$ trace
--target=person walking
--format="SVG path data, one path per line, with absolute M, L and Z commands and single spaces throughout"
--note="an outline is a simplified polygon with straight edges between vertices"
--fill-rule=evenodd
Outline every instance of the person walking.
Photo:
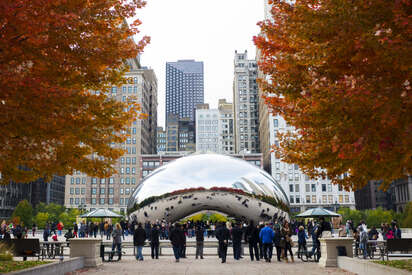
M 241 244 L 243 232 L 240 226 L 241 226 L 240 223 L 236 223 L 236 224 L 232 229 L 231 235 L 232 235 L 233 254 L 235 260 L 240 260 L 241 256 Z
M 122 231 L 121 227 L 119 223 L 118 222 L 115 226 L 115 229 L 113 230 L 112 237 L 113 237 L 112 250 L 111 259 L 113 259 L 114 253 L 116 248 L 117 251 L 119 256 L 119 261 L 121 258 L 121 248 L 122 240 L 121 235 L 122 237 Z
M 144 229 L 143 228 L 141 223 L 139 223 L 138 226 L 137 230 L 134 231 L 133 240 L 134 245 L 137 249 L 136 260 L 141 261 L 143 261 L 143 257 L 142 250 L 145 243 L 146 237 L 146 233 Z
M 201 260 L 202 258 L 203 260 L 203 256 L 204 238 L 204 229 L 199 224 L 196 228 L 195 232 L 196 240 L 196 258 L 197 260 L 199 256 Z
M 184 244 L 184 239 L 181 237 L 185 235 L 182 229 L 180 224 L 176 224 L 172 230 L 170 234 L 170 240 L 172 244 L 173 248 L 174 255 L 177 263 L 180 259 L 181 258 L 182 248 Z
M 159 228 L 157 224 L 155 224 L 151 230 L 150 233 L 149 240 L 150 238 L 151 254 L 151 258 L 154 259 L 159 259 L 159 237 L 160 233 Z M 144 228 L 145 232 L 147 231 Z
M 33 223 L 32 228 L 32 235 L 34 238 L 36 230 L 36 225 L 37 224 Z
M 297 251 L 298 258 L 301 258 L 302 253 L 303 253 L 307 250 L 306 245 L 306 239 L 308 239 L 308 237 L 302 224 L 298 229 L 298 253 Z
M 226 261 L 227 252 L 228 242 L 230 238 L 230 233 L 226 226 L 226 225 L 223 221 L 221 225 L 215 232 L 215 235 L 219 242 L 219 254 L 222 260 L 222 263 L 225 263 Z
M 245 242 L 248 243 L 249 247 L 249 252 L 251 260 L 252 261 L 254 261 L 254 257 L 256 258 L 256 262 L 260 260 L 258 247 L 259 237 L 259 231 L 257 227 L 254 224 L 253 220 L 252 219 L 246 229 L 245 234 Z

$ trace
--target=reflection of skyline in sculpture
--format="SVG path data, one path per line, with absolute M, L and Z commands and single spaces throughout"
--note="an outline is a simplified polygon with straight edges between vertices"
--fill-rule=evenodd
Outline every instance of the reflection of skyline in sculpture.
M 245 218 L 258 220 L 259 216 L 263 214 L 269 217 L 281 212 L 277 207 L 263 202 L 246 194 L 261 195 L 289 206 L 288 199 L 278 183 L 269 175 L 269 174 L 246 161 L 218 154 L 194 154 L 173 161 L 155 170 L 142 181 L 129 200 L 129 210 L 145 201 L 144 208 L 133 212 L 137 218 L 153 220 L 162 219 L 166 215 L 171 220 L 189 215 L 196 211 L 207 210 L 221 211 L 234 216 L 244 216 Z M 201 188 L 202 191 L 188 193 L 165 198 L 164 195 L 180 190 Z M 236 189 L 241 190 L 246 193 L 231 192 Z M 149 205 L 146 205 L 148 198 L 152 198 Z M 209 190 L 214 187 L 218 189 L 214 192 Z

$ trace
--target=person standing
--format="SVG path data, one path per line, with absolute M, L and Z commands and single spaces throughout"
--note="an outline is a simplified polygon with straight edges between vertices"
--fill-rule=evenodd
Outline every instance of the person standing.
M 280 262 L 281 262 L 282 249 L 281 244 L 281 233 L 279 228 L 277 229 L 275 229 L 273 241 L 276 249 L 277 261 Z
M 227 251 L 228 243 L 230 237 L 230 233 L 226 226 L 226 225 L 223 221 L 221 225 L 218 229 L 216 229 L 215 235 L 219 242 L 219 254 L 222 260 L 222 264 L 226 262 Z
M 232 240 L 234 259 L 236 260 L 240 260 L 241 254 L 241 243 L 243 232 L 240 226 L 241 226 L 240 223 L 236 223 L 236 224 L 232 229 Z
M 170 240 L 172 244 L 173 248 L 174 255 L 177 263 L 179 261 L 181 257 L 182 248 L 184 244 L 184 241 L 182 237 L 183 235 L 184 237 L 184 233 L 182 229 L 180 224 L 176 224 L 172 230 L 171 231 L 170 236 Z
M 359 226 L 360 236 L 360 244 L 359 246 L 361 250 L 363 253 L 363 258 L 365 259 L 367 258 L 368 250 L 367 252 L 368 238 L 368 234 L 364 227 L 363 226 Z
M 306 239 L 308 239 L 308 237 L 302 224 L 300 227 L 299 225 L 298 238 L 298 258 L 300 258 L 302 253 L 303 253 L 307 250 L 306 245 Z
M 204 230 L 199 224 L 196 228 L 195 232 L 196 240 L 196 258 L 197 260 L 199 256 L 201 260 L 202 258 L 203 260 L 203 256 L 204 238 Z
M 269 223 L 266 223 L 266 226 L 260 231 L 259 236 L 259 237 L 263 245 L 263 255 L 266 262 L 271 262 L 273 247 L 274 232 L 272 228 L 269 225 Z
M 117 251 L 119 256 L 119 261 L 121 258 L 121 253 L 122 235 L 122 231 L 121 227 L 119 223 L 118 222 L 115 226 L 115 229 L 113 230 L 112 237 L 113 237 L 112 250 L 111 259 L 114 257 L 115 247 Z
M 36 225 L 37 224 L 33 223 L 32 228 L 32 235 L 34 238 L 36 230 Z
M 264 258 L 263 248 L 263 244 L 260 238 L 259 239 L 258 245 L 259 247 L 259 258 L 262 259 Z M 264 224 L 260 224 L 258 228 L 258 230 L 259 236 L 261 231 L 264 227 Z
M 159 230 L 158 225 L 155 224 L 151 230 L 150 233 L 149 240 L 150 238 L 151 254 L 151 258 L 154 259 L 154 258 L 158 259 L 159 255 L 159 234 L 160 234 Z
M 245 234 L 245 242 L 247 242 L 249 246 L 249 252 L 251 260 L 252 262 L 254 259 L 254 255 L 255 257 L 257 262 L 258 261 L 260 260 L 258 247 L 259 235 L 259 231 L 257 227 L 254 224 L 253 220 L 252 220 L 246 229 Z
M 141 261 L 143 261 L 143 257 L 142 250 L 145 243 L 146 237 L 146 233 L 144 229 L 143 228 L 141 223 L 139 223 L 138 226 L 137 230 L 134 231 L 133 240 L 134 245 L 137 249 L 136 260 Z
M 291 257 L 291 261 L 294 262 L 294 259 L 291 247 L 292 247 L 292 238 L 291 240 L 292 232 L 288 222 L 286 221 L 285 220 L 281 233 L 282 231 L 282 235 L 285 239 L 285 245 L 284 256 L 287 263 L 288 261 L 288 257 L 287 255 L 289 250 L 289 253 Z

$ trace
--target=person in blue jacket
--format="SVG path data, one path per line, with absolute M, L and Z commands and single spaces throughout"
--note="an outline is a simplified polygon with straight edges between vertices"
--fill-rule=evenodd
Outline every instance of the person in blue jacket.
M 306 245 L 306 239 L 308 239 L 308 237 L 303 226 L 299 226 L 298 237 L 298 258 L 300 258 L 301 254 L 302 253 L 303 253 L 307 250 Z
M 259 236 L 260 239 L 263 245 L 263 250 L 264 258 L 266 262 L 271 262 L 273 247 L 274 232 L 272 228 L 270 227 L 269 223 L 266 223 L 264 228 L 260 231 Z

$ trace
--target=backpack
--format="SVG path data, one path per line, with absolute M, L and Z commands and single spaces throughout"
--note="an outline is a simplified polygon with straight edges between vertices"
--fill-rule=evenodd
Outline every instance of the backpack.
M 363 242 L 367 242 L 368 240 L 368 236 L 366 232 L 364 231 L 363 230 L 360 237 L 360 241 Z

